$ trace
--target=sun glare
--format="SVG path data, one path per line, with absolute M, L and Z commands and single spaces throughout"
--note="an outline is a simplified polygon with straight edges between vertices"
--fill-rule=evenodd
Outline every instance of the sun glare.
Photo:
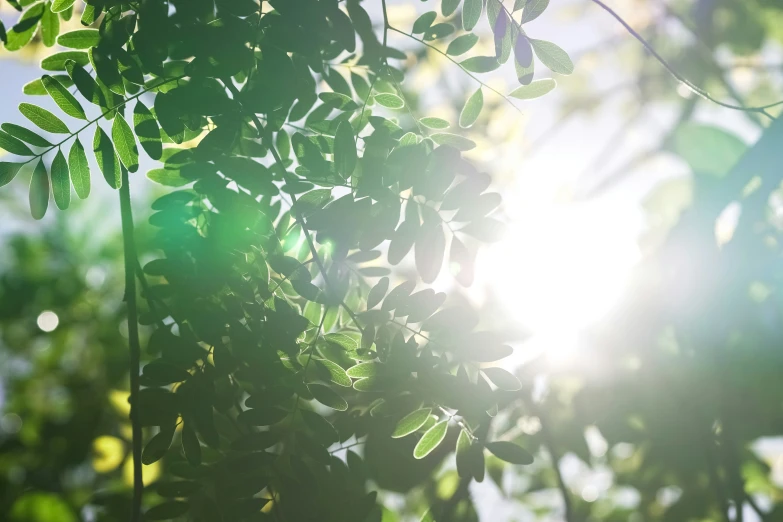
M 633 209 L 613 205 L 607 202 L 596 201 L 583 203 L 536 205 L 517 213 L 504 241 L 483 259 L 483 271 L 512 317 L 534 334 L 527 348 L 540 353 L 546 350 L 548 360 L 555 364 L 572 359 L 579 347 L 579 334 L 605 316 L 620 297 L 640 255 L 636 242 L 639 230 L 639 220 Z

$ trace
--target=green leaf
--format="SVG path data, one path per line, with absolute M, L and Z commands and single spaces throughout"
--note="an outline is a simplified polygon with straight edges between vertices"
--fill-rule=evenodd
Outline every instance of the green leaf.
M 174 431 L 170 429 L 163 429 L 151 438 L 143 449 L 142 456 L 142 464 L 149 465 L 155 463 L 164 457 L 170 446 Z
M 382 301 L 386 294 L 388 290 L 390 281 L 388 277 L 382 277 L 375 285 L 370 291 L 367 298 L 366 306 L 368 310 L 373 308 Z
M 11 182 L 15 177 L 21 168 L 26 163 L 0 162 L 0 187 L 1 187 Z
M 527 0 L 524 6 L 524 10 L 522 15 L 521 22 L 523 24 L 527 23 L 539 17 L 545 10 L 548 7 L 550 0 Z M 515 5 L 515 11 L 516 9 L 516 3 Z
M 114 119 L 112 127 L 112 137 L 118 157 L 129 172 L 137 172 L 139 165 L 138 150 L 133 132 L 121 113 L 118 112 Z
M 185 423 L 182 430 L 181 440 L 183 451 L 188 462 L 193 466 L 197 466 L 201 464 L 202 457 L 201 444 L 195 431 L 189 423 Z
M 462 17 L 463 28 L 467 31 L 471 31 L 476 25 L 480 19 L 483 8 L 483 0 L 465 0 L 463 8 Z
M 479 116 L 483 107 L 483 92 L 480 86 L 468 99 L 460 114 L 459 123 L 462 128 L 469 128 L 475 123 Z
M 147 178 L 154 182 L 165 186 L 174 187 L 181 187 L 193 183 L 193 180 L 182 177 L 179 170 L 175 170 L 162 168 L 157 169 L 153 169 L 147 172 Z
M 14 26 L 7 32 L 5 48 L 9 51 L 17 51 L 26 45 L 33 37 L 38 27 L 40 21 L 44 13 L 45 7 L 44 2 L 39 2 L 28 8 L 22 15 Z
M 41 31 L 42 41 L 46 47 L 51 47 L 56 43 L 57 35 L 59 34 L 60 26 L 60 18 L 58 14 L 51 11 L 51 3 L 47 2 L 46 6 L 43 13 L 41 23 Z
M 137 136 L 142 147 L 151 159 L 158 160 L 162 157 L 162 147 L 160 130 L 154 117 L 146 106 L 142 102 L 137 101 L 134 111 L 134 129 Z
M 384 384 L 384 380 L 377 376 L 374 377 L 364 378 L 358 380 L 354 382 L 353 387 L 356 391 L 365 392 L 372 392 L 383 391 L 385 388 Z
M 343 368 L 337 364 L 327 359 L 320 359 L 312 358 L 310 368 L 311 368 L 310 372 L 323 380 L 329 381 L 344 387 L 352 387 L 352 382 Z
M 42 219 L 45 215 L 48 207 L 50 183 L 47 171 L 42 158 L 34 169 L 30 184 L 29 193 L 29 203 L 32 217 L 37 220 Z
M 448 421 L 444 420 L 444 421 L 439 422 L 426 431 L 415 447 L 413 453 L 414 458 L 421 459 L 425 457 L 433 451 L 442 442 L 446 435 L 448 426 Z
M 530 39 L 530 42 L 537 57 L 544 65 L 554 72 L 565 75 L 569 75 L 573 73 L 574 69 L 573 63 L 566 52 L 554 43 L 542 40 Z
M 449 122 L 443 119 L 434 117 L 424 117 L 419 120 L 419 123 L 426 127 L 430 129 L 439 130 L 449 128 L 450 126 Z
M 359 105 L 348 96 L 339 92 L 324 92 L 319 94 L 319 98 L 323 101 L 325 105 L 344 111 L 353 111 L 359 108 Z
M 397 423 L 391 436 L 393 438 L 399 438 L 404 437 L 417 431 L 427 422 L 430 417 L 431 412 L 431 408 L 423 408 L 414 411 L 406 415 Z
M 347 121 L 342 121 L 339 125 L 336 132 L 334 142 L 334 161 L 337 172 L 340 176 L 346 179 L 352 175 L 356 166 L 357 160 L 357 155 L 355 137 L 352 127 Z
M 65 65 L 66 69 L 80 93 L 85 99 L 94 104 L 102 107 L 106 107 L 107 103 L 97 83 L 87 71 L 79 64 L 72 60 L 68 60 Z
M 456 10 L 459 6 L 461 0 L 442 0 L 441 6 L 441 10 L 443 17 L 448 17 L 452 15 Z
M 74 49 L 88 49 L 97 45 L 100 40 L 100 32 L 96 29 L 80 29 L 63 34 L 58 37 L 57 42 L 62 47 Z
M 528 465 L 534 462 L 533 456 L 525 449 L 511 442 L 505 441 L 498 441 L 494 442 L 486 443 L 486 448 L 494 455 L 498 458 L 506 462 L 519 465 Z
M 99 47 L 95 47 L 88 50 L 88 59 L 92 66 L 97 76 L 110 91 L 121 96 L 125 94 L 122 78 L 118 61 L 114 56 L 110 55 L 104 50 Z M 79 63 L 83 66 L 87 63 Z
M 520 10 L 524 8 L 528 1 L 529 0 L 515 0 L 512 10 L 512 13 Z
M 326 406 L 339 411 L 345 411 L 348 409 L 348 405 L 347 401 L 326 385 L 318 384 L 308 384 L 308 388 L 317 401 Z
M 71 195 L 71 186 L 69 176 L 69 170 L 67 162 L 60 148 L 51 164 L 52 191 L 55 203 L 60 210 L 65 210 L 69 207 Z
M 371 377 L 377 375 L 381 364 L 374 362 L 365 362 L 349 368 L 346 372 L 349 377 L 356 378 L 362 378 Z
M 419 16 L 413 25 L 412 34 L 419 34 L 427 32 L 427 31 L 435 20 L 437 16 L 435 11 L 424 12 L 421 16 Z
M 36 96 L 43 96 L 48 95 L 42 81 L 39 77 L 38 79 L 29 82 L 23 86 L 23 93 L 27 95 Z M 62 74 L 52 75 L 67 88 L 72 86 L 73 82 L 69 76 Z
M 464 54 L 474 47 L 479 40 L 478 36 L 472 33 L 469 33 L 455 38 L 448 46 L 445 53 L 452 56 L 458 56 Z
M 280 408 L 274 407 L 260 407 L 243 411 L 237 416 L 237 420 L 242 423 L 252 426 L 269 426 L 277 423 L 288 417 L 288 412 Z
M 10 123 L 3 123 L 1 127 L 4 131 L 18 139 L 38 147 L 49 147 L 53 145 L 50 142 L 36 133 L 24 127 Z
M 508 96 L 520 99 L 534 99 L 543 96 L 553 90 L 556 86 L 556 81 L 553 79 L 541 79 L 543 80 L 538 80 L 526 85 L 521 86 L 512 91 Z
M 112 189 L 117 189 L 121 187 L 121 176 L 120 163 L 117 158 L 110 137 L 97 125 L 93 142 L 93 150 L 99 167 L 106 181 Z
M 35 154 L 27 145 L 20 140 L 3 131 L 0 131 L 0 148 L 12 154 L 23 156 L 34 156 Z
M 89 62 L 88 54 L 83 51 L 63 51 L 49 56 L 43 59 L 41 63 L 41 68 L 48 71 L 62 71 L 66 70 L 66 63 L 71 60 L 82 66 L 86 66 Z
M 58 13 L 64 11 L 73 6 L 75 0 L 53 0 L 51 8 L 53 12 Z
M 678 127 L 668 147 L 685 161 L 694 173 L 711 175 L 719 177 L 726 175 L 737 162 L 747 149 L 747 145 L 736 136 L 718 127 L 691 122 L 687 122 Z
M 66 134 L 70 133 L 68 127 L 55 115 L 43 108 L 27 103 L 20 103 L 19 108 L 20 112 L 33 123 L 44 131 L 55 133 Z
M 491 367 L 489 368 L 483 368 L 482 371 L 491 382 L 496 385 L 499 389 L 509 391 L 516 391 L 521 389 L 521 384 L 515 376 L 509 372 L 499 367 Z
M 380 105 L 387 108 L 392 109 L 400 109 L 404 107 L 404 101 L 400 97 L 395 94 L 389 93 L 383 93 L 375 95 L 375 101 Z
M 56 79 L 48 75 L 43 75 L 42 80 L 44 87 L 55 102 L 65 113 L 74 118 L 86 120 L 87 118 L 84 110 L 81 105 L 71 93 Z
M 499 68 L 500 64 L 495 56 L 474 56 L 459 63 L 461 67 L 468 71 L 478 73 L 484 73 L 493 71 Z
M 179 501 L 170 501 L 159 504 L 151 508 L 145 513 L 144 518 L 146 520 L 154 521 L 163 520 L 168 520 L 180 517 L 189 511 L 189 507 L 188 503 Z
M 68 160 L 72 184 L 79 199 L 85 199 L 89 196 L 90 190 L 90 171 L 86 153 L 80 141 L 76 138 L 71 148 Z
M 471 140 L 455 134 L 447 133 L 435 133 L 429 137 L 438 144 L 451 146 L 461 151 L 469 151 L 476 147 L 476 143 Z
M 300 413 L 305 423 L 313 432 L 318 440 L 325 445 L 331 445 L 339 440 L 339 436 L 337 431 L 331 423 L 322 416 L 314 412 L 302 409 L 301 408 Z

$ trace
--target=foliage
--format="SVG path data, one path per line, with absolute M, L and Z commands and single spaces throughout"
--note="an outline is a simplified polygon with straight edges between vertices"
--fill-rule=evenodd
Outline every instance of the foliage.
M 148 171 L 148 179 L 176 189 L 154 201 L 150 224 L 158 229 L 151 245 L 163 254 L 137 270 L 132 235 L 125 234 L 131 361 L 136 353 L 134 278 L 139 277 L 147 306 L 139 314 L 139 323 L 152 327 L 138 391 L 131 365 L 132 421 L 147 432 L 143 452 L 133 456 L 147 466 L 163 459 L 166 476 L 145 493 L 146 519 L 255 520 L 267 513 L 288 520 L 380 520 L 381 509 L 361 478 L 362 457 L 349 450 L 346 462 L 333 455 L 346 445 L 395 436 L 414 459 L 439 460 L 455 448 L 451 435 L 459 431 L 475 447 L 483 446 L 498 394 L 480 372 L 481 363 L 496 362 L 511 353 L 499 334 L 479 330 L 477 313 L 426 286 L 439 278 L 447 249 L 459 283 L 470 285 L 477 244 L 498 239 L 503 225 L 488 215 L 501 203 L 497 194 L 485 193 L 490 180 L 460 155 L 476 145 L 468 138 L 446 132 L 448 121 L 414 115 L 401 88 L 405 73 L 388 62 L 405 60 L 406 54 L 385 44 L 389 27 L 384 6 L 383 44 L 374 31 L 369 15 L 358 1 L 310 0 L 258 2 L 254 0 L 140 1 L 91 0 L 86 2 L 19 2 L 20 17 L 3 38 L 7 50 L 21 50 L 39 30 L 44 45 L 64 48 L 41 61 L 46 74 L 24 89 L 30 95 L 48 95 L 67 119 L 33 103 L 22 103 L 18 110 L 45 135 L 25 126 L 3 124 L 0 146 L 23 160 L 1 162 L 3 186 L 32 168 L 29 197 L 33 218 L 44 218 L 52 192 L 57 208 L 68 209 L 72 185 L 80 199 L 91 194 L 91 163 L 82 143 L 91 131 L 94 161 L 108 185 L 124 194 L 140 165 L 140 149 L 163 167 Z M 522 24 L 498 0 L 490 1 L 485 14 L 494 34 L 495 55 L 462 58 L 459 66 L 469 74 L 494 71 L 512 57 L 521 84 L 532 83 L 535 55 L 554 72 L 569 74 L 574 68 L 566 54 L 553 43 L 529 38 L 521 25 L 539 16 L 547 4 L 518 2 Z M 459 2 L 443 2 L 444 23 L 433 10 L 415 21 L 410 37 L 429 46 L 456 33 L 460 24 L 467 32 L 453 39 L 445 55 L 465 55 L 478 40 L 472 31 L 484 12 L 484 2 L 467 0 L 459 17 Z M 418 274 L 390 288 L 381 248 L 386 245 L 391 266 L 411 258 Z M 461 127 L 473 126 L 483 109 L 483 81 L 458 118 Z M 520 446 L 504 441 L 487 449 L 514 464 L 530 464 Z M 83 28 L 60 34 L 60 23 L 80 14 Z M 111 520 L 119 516 L 108 505 L 102 513 Z M 129 225 L 130 212 L 123 207 L 123 226 Z M 369 467 L 386 467 L 383 458 Z

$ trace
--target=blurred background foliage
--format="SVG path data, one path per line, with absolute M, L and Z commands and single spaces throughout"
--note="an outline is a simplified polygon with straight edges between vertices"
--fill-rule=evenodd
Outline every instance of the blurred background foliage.
M 525 385 L 524 393 L 511 395 L 494 424 L 495 437 L 518 442 L 538 457 L 534 465 L 516 469 L 488 456 L 486 481 L 471 486 L 470 496 L 482 520 L 659 521 L 783 520 L 783 346 L 779 267 L 783 206 L 780 122 L 759 140 L 770 122 L 763 115 L 722 109 L 688 92 L 625 31 L 591 1 L 554 1 L 539 31 L 560 41 L 573 57 L 577 70 L 546 98 L 520 103 L 521 115 L 498 98 L 488 95 L 480 121 L 465 133 L 480 145 L 470 156 L 492 175 L 496 189 L 505 193 L 507 220 L 536 217 L 523 211 L 530 199 L 549 198 L 563 206 L 630 200 L 644 216 L 636 235 L 641 254 L 617 304 L 599 320 L 579 330 L 579 349 L 554 358 L 558 345 L 531 351 L 521 340 L 515 371 Z M 126 345 L 122 300 L 121 243 L 109 200 L 94 198 L 77 213 L 56 214 L 34 229 L 11 191 L 0 192 L 2 244 L 0 270 L 0 519 L 29 522 L 97 520 L 102 507 L 121 506 L 130 483 Z M 677 70 L 717 98 L 745 106 L 776 102 L 783 92 L 783 0 L 636 0 L 610 3 Z M 454 498 L 461 485 L 452 460 L 413 461 L 408 441 L 370 436 L 364 451 L 370 480 L 383 490 L 389 509 L 382 520 L 418 520 L 430 504 Z M 400 47 L 407 50 L 405 96 L 412 109 L 455 119 L 474 84 L 440 55 L 401 39 Z M 495 327 L 526 331 L 525 317 L 502 294 L 514 272 L 490 270 L 499 250 L 481 254 L 476 287 L 465 294 Z M 390 16 L 407 28 L 423 10 L 437 9 L 431 2 L 390 2 Z M 23 56 L 3 54 L 2 69 L 12 60 L 37 60 L 46 50 L 32 46 Z M 158 194 L 150 188 L 139 196 L 141 210 Z M 486 80 L 495 87 L 512 83 L 499 73 Z M 399 467 L 372 467 L 375 458 L 399 463 Z M 529 269 L 522 255 L 513 262 L 520 274 Z M 471 508 L 454 515 L 463 520 L 477 519 Z M 8 106 L 18 90 L 1 90 Z M 154 481 L 158 469 L 148 466 L 145 481 Z M 150 254 L 140 225 L 142 257 Z M 377 16 L 379 7 L 365 1 L 368 11 Z M 546 215 L 538 226 L 547 231 Z

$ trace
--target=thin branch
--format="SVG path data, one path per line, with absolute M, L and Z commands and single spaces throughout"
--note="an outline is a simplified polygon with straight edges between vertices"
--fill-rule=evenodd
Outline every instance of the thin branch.
M 411 34 L 405 32 L 390 25 L 389 29 L 414 40 L 422 44 L 440 54 L 459 67 L 471 78 L 485 88 L 496 94 L 502 98 L 520 114 L 524 112 L 518 107 L 506 96 L 479 79 L 469 71 L 463 67 L 460 63 L 444 52 L 423 40 L 418 38 Z
M 141 510 L 143 493 L 142 464 L 142 429 L 139 415 L 140 369 L 140 349 L 138 327 L 136 285 L 136 269 L 137 259 L 128 174 L 127 169 L 121 167 L 122 183 L 119 191 L 124 254 L 125 288 L 125 300 L 127 304 L 128 334 L 129 344 L 130 398 L 131 405 L 130 416 L 132 428 L 133 482 L 133 497 L 130 518 L 131 522 L 139 522 L 141 518 Z
M 705 90 L 699 87 L 683 76 L 677 71 L 636 31 L 615 11 L 607 5 L 602 0 L 590 0 L 594 3 L 606 11 L 613 17 L 652 54 L 655 59 L 677 80 L 688 88 L 694 93 L 720 106 L 730 109 L 747 112 L 761 113 L 773 120 L 775 119 L 766 109 L 772 108 L 783 104 L 783 100 L 763 106 L 747 107 L 740 105 L 736 105 L 724 102 L 715 98 Z

